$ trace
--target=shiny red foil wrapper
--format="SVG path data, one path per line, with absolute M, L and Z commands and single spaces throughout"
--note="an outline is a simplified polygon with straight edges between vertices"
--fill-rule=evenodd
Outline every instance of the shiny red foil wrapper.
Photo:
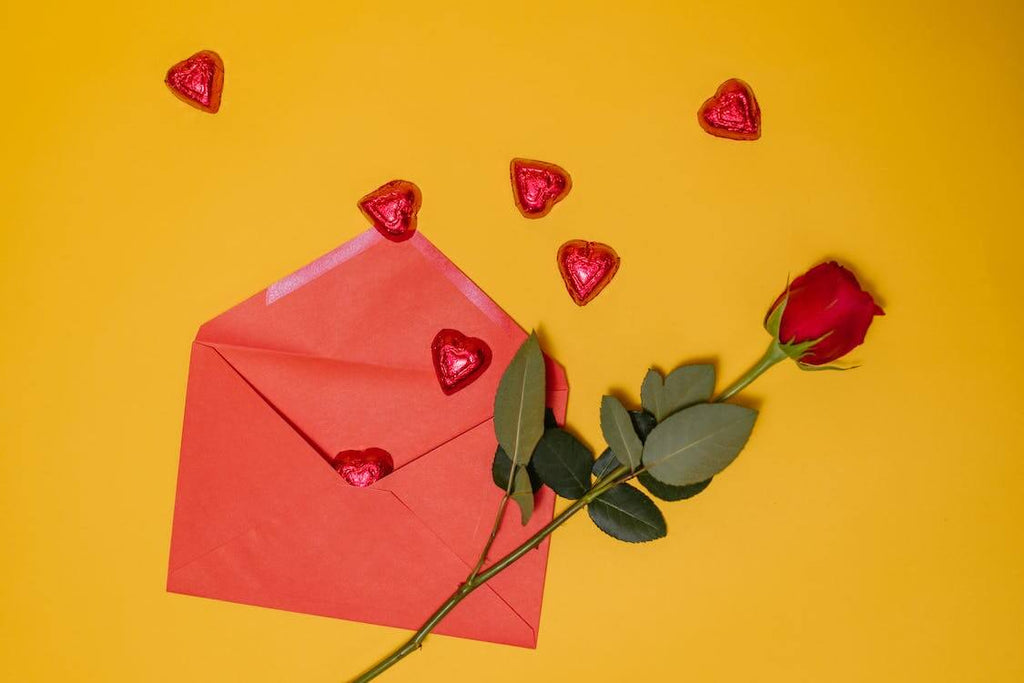
M 614 277 L 620 267 L 620 259 L 613 248 L 603 243 L 580 240 L 572 240 L 560 246 L 557 257 L 560 273 L 570 296 L 577 305 L 582 306 L 593 300 L 608 284 Z
M 378 188 L 359 200 L 358 205 L 362 212 L 385 238 L 395 242 L 405 241 L 413 236 L 417 227 L 417 215 L 422 202 L 422 196 L 419 189 L 414 183 L 404 180 L 393 180 Z
M 758 103 L 750 86 L 742 80 L 733 78 L 726 81 L 719 87 L 714 96 L 705 101 L 698 112 L 698 120 L 702 128 L 711 135 L 734 140 L 757 140 L 761 134 L 761 115 Z
M 184 102 L 202 111 L 215 114 L 220 108 L 224 77 L 224 64 L 217 52 L 205 50 L 197 53 L 171 67 L 166 74 L 165 83 L 174 95 Z
M 340 452 L 334 459 L 332 463 L 335 469 L 349 485 L 360 487 L 367 487 L 394 471 L 393 457 L 385 450 L 378 448 L 369 448 L 364 450 L 348 450 Z
M 483 374 L 490 364 L 492 355 L 489 346 L 481 339 L 467 336 L 456 330 L 443 328 L 435 337 L 431 345 L 431 350 L 434 367 L 441 390 L 447 395 L 451 395 L 469 385 Z
M 572 187 L 571 178 L 565 170 L 555 164 L 534 160 L 516 158 L 511 161 L 510 172 L 515 204 L 525 218 L 539 218 L 547 215 L 555 204 L 564 199 Z

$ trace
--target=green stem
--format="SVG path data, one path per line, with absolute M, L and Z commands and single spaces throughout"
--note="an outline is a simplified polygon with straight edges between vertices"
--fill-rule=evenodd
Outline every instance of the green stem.
M 479 557 L 477 562 L 467 580 L 470 584 L 480 571 L 485 563 L 491 548 L 495 540 L 510 497 L 510 493 L 506 492 L 500 504 L 488 539 Z M 512 470 L 514 473 L 514 466 Z
M 745 388 L 762 374 L 774 365 L 788 357 L 777 341 L 773 340 L 766 351 L 758 362 L 713 400 L 719 402 L 727 400 Z
M 531 550 L 537 547 L 544 539 L 576 513 L 595 499 L 620 482 L 620 477 L 629 472 L 626 466 L 621 465 L 594 484 L 596 485 L 582 497 L 574 502 L 548 524 L 521 545 L 476 577 L 477 585 L 484 583 L 502 571 Z
M 365 683 L 375 678 L 401 660 L 421 647 L 424 639 L 441 621 L 450 612 L 466 597 L 479 587 L 504 570 L 524 555 L 541 544 L 545 538 L 593 500 L 618 483 L 618 479 L 629 470 L 624 466 L 620 466 L 598 481 L 593 488 L 551 520 L 552 521 L 511 552 L 483 572 L 472 571 L 469 579 L 458 588 L 427 620 L 404 644 L 374 666 L 353 680 L 352 683 Z
M 485 563 L 491 548 L 495 540 L 508 503 L 511 497 L 516 471 L 516 466 L 514 462 L 510 467 L 508 479 L 504 496 L 501 501 L 491 529 L 489 537 L 476 563 L 467 579 L 466 583 L 470 583 L 476 576 L 482 568 Z

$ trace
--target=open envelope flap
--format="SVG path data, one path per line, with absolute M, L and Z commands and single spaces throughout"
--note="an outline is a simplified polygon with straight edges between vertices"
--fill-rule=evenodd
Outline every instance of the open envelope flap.
M 400 467 L 484 421 L 493 414 L 493 399 L 502 371 L 525 338 L 525 332 L 420 234 L 401 244 L 390 243 L 372 230 L 202 326 L 196 340 L 212 347 L 328 458 L 343 450 L 377 447 L 388 451 Z M 473 383 L 448 397 L 441 390 L 434 372 L 430 346 L 436 334 L 446 327 L 483 340 L 494 354 L 491 366 Z
M 168 590 L 239 602 L 415 629 L 466 576 L 468 566 L 394 494 L 378 487 L 364 489 L 348 486 L 317 453 L 215 350 L 198 343 L 193 347 L 168 578 Z M 445 620 L 438 632 L 533 647 L 536 629 L 491 590 L 479 590 Z M 543 570 L 539 576 L 529 571 L 522 579 L 542 586 Z

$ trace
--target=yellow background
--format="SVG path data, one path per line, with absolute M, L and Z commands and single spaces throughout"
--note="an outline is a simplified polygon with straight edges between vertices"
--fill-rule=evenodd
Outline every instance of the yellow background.
M 411 178 L 424 190 L 420 229 L 566 364 L 571 380 L 570 422 L 598 448 L 597 402 L 611 388 L 635 396 L 645 368 L 715 358 L 723 381 L 733 378 L 763 350 L 762 314 L 787 278 L 830 256 L 854 266 L 888 309 L 852 358 L 864 367 L 849 373 L 801 373 L 789 364 L 772 371 L 745 395 L 763 409 L 753 440 L 737 464 L 695 500 L 666 507 L 669 538 L 642 547 L 616 543 L 579 518 L 554 538 L 539 645 L 534 651 L 434 636 L 387 681 L 1024 681 L 1024 513 L 1021 219 L 1024 15 L 1019 2 L 564 3 L 290 2 L 274 7 L 252 2 L 5 3 L 0 18 L 3 93 L 0 186 L 0 679 L 14 681 L 335 681 L 375 659 L 406 636 L 399 630 L 166 594 L 164 586 L 189 344 L 199 324 L 366 228 L 355 199 L 393 177 Z M 754 144 L 719 140 L 700 131 L 693 112 L 721 81 L 735 75 L 752 83 L 764 113 L 764 137 Z M 552 258 L 558 244 L 573 237 L 609 242 L 624 260 L 617 278 L 593 304 L 577 309 L 563 290 Z M 506 164 L 515 155 L 555 161 L 573 174 L 572 194 L 544 220 L 527 222 L 512 207 Z M 221 52 L 227 71 L 222 110 L 213 117 L 182 105 L 161 83 L 167 66 L 204 47 Z

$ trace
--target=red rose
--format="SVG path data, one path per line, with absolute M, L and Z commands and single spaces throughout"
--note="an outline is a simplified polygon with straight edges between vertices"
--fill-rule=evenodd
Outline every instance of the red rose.
M 766 327 L 774 334 L 788 355 L 803 364 L 818 366 L 835 361 L 862 343 L 875 315 L 885 315 L 871 295 L 862 290 L 853 272 L 832 261 L 818 265 L 795 279 L 773 304 L 766 317 Z M 782 302 L 781 320 L 776 319 Z

